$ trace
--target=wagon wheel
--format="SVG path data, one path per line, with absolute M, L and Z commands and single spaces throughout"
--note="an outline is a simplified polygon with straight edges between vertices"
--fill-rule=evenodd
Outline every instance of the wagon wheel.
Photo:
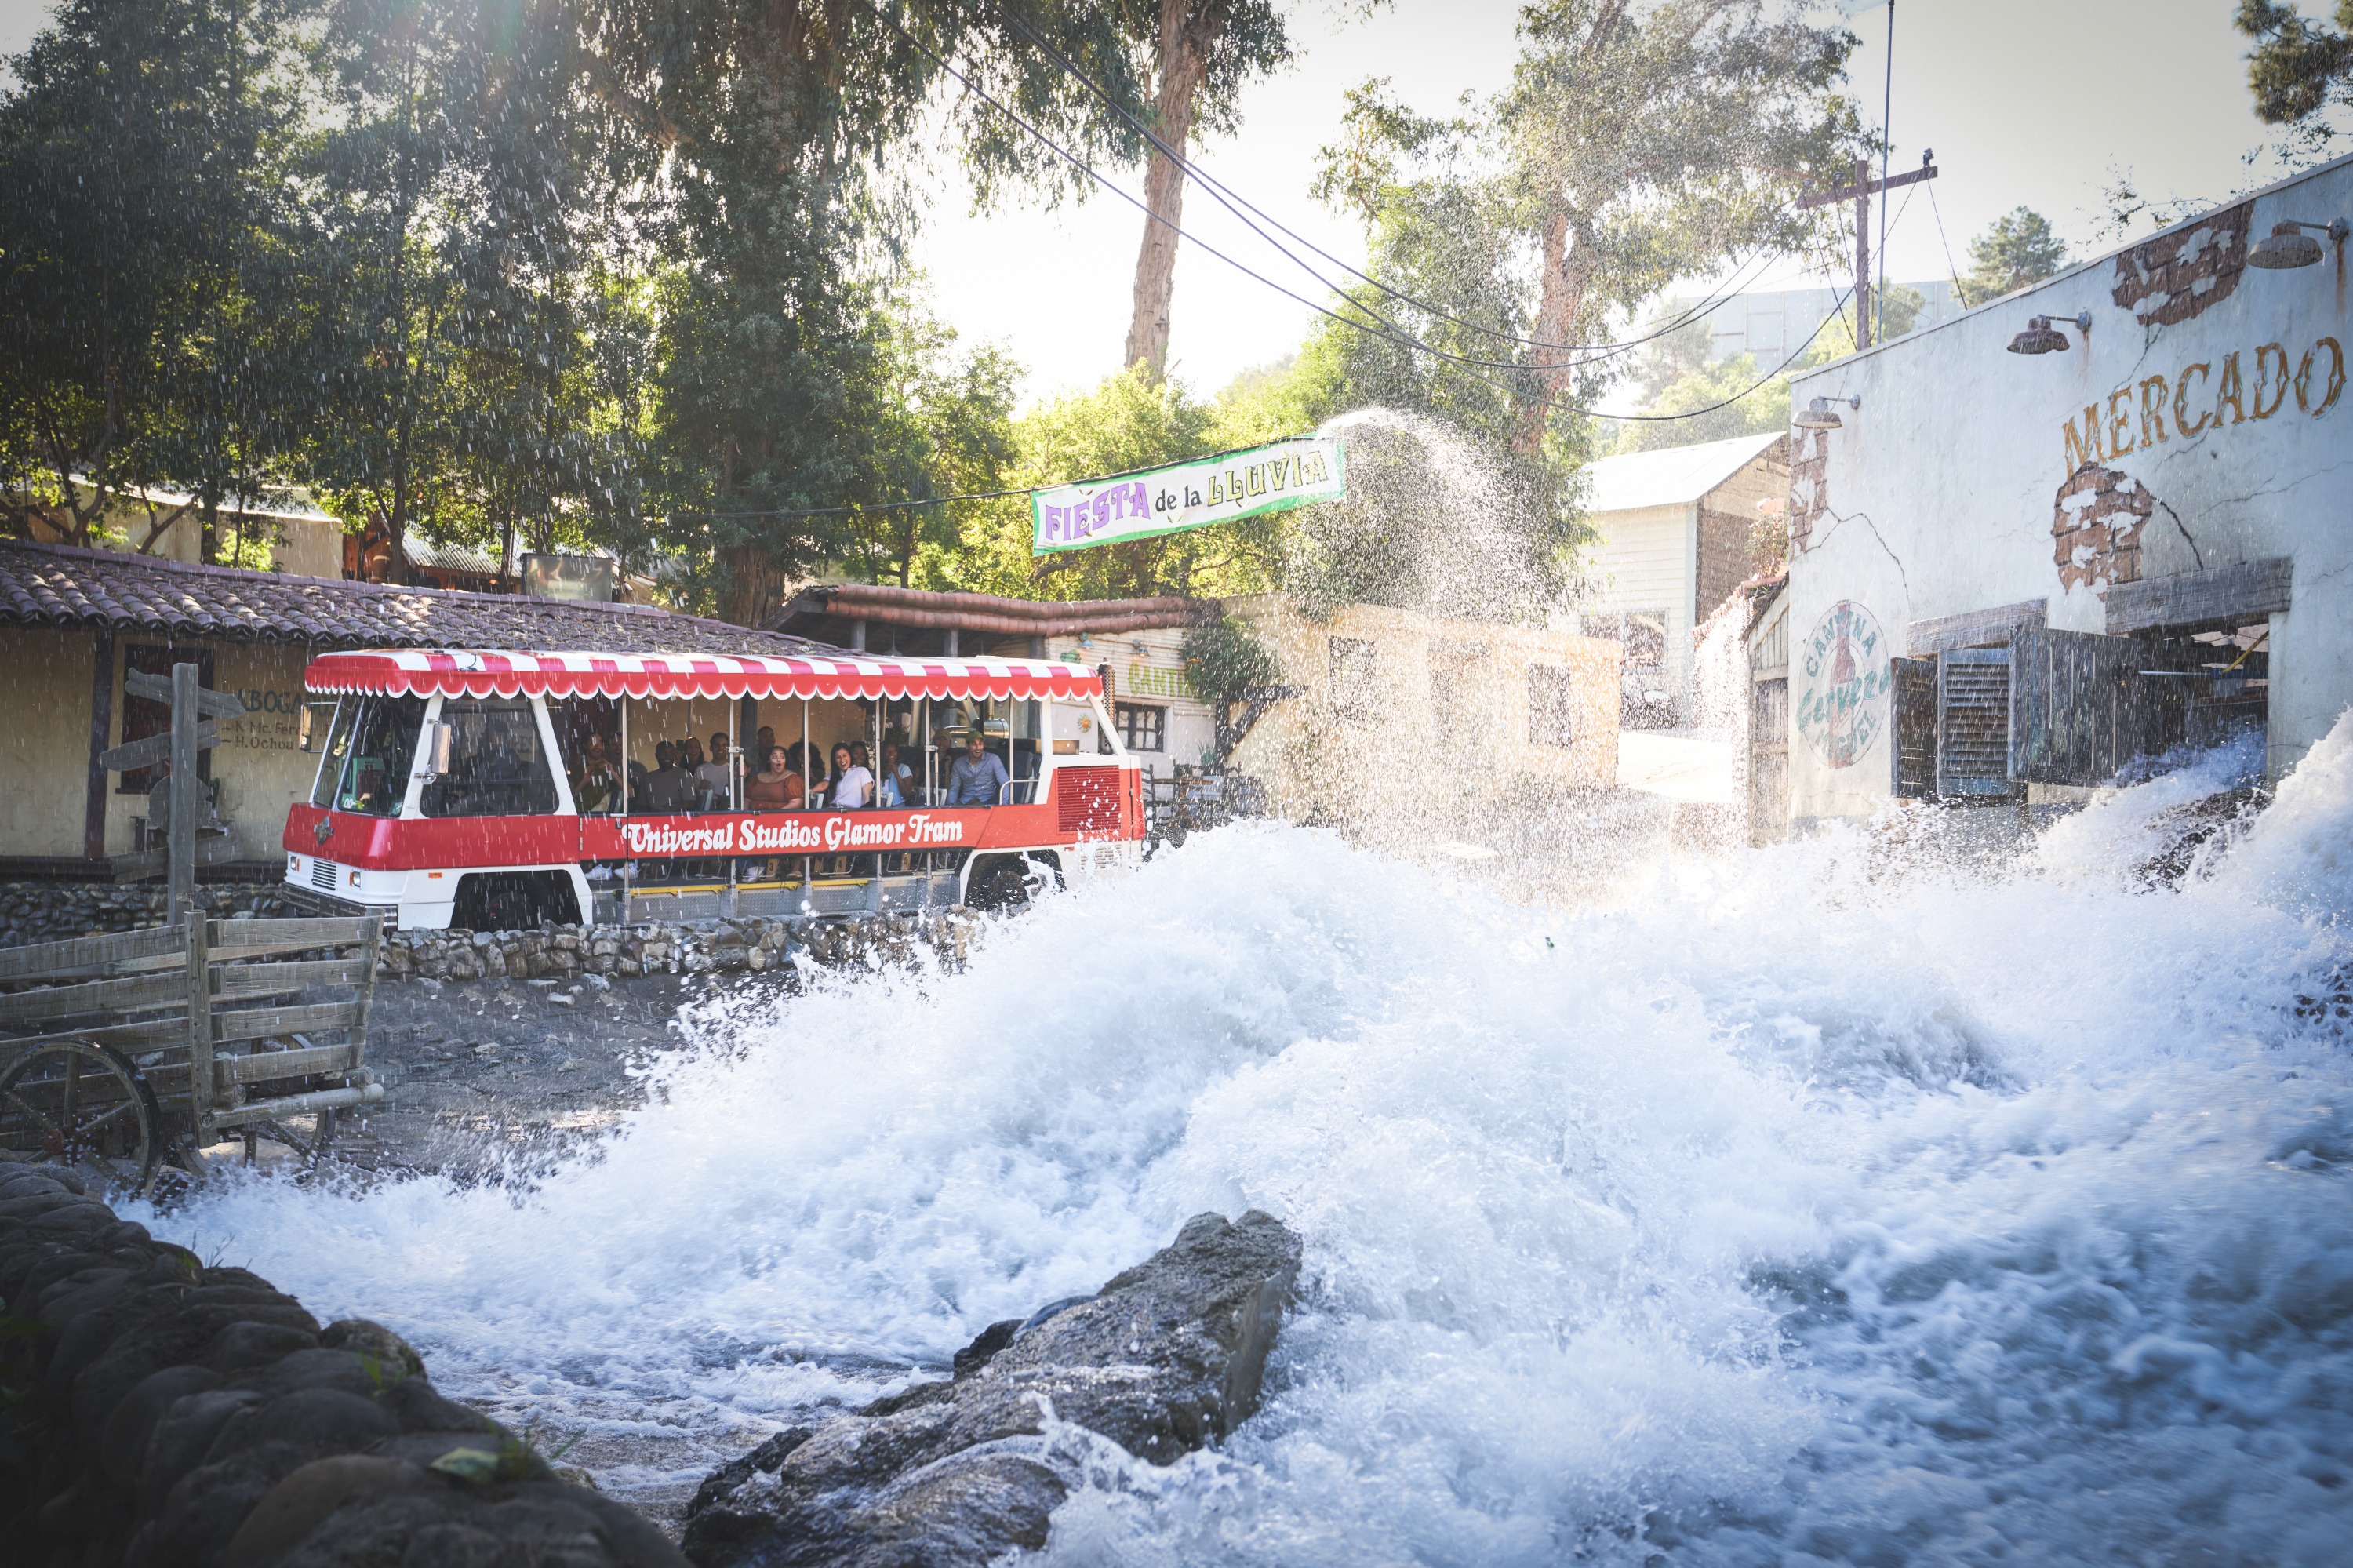
M 142 1072 L 115 1049 L 89 1042 L 68 1041 L 43 1044 L 17 1056 L 0 1075 L 0 1149 L 35 1160 L 74 1165 L 127 1163 L 136 1167 L 135 1190 L 145 1191 L 162 1153 L 162 1116 L 154 1095 Z

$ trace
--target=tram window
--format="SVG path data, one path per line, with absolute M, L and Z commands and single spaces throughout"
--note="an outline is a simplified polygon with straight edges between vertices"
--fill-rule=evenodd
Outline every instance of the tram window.
M 534 715 L 527 699 L 446 699 L 439 721 L 452 726 L 449 771 L 431 780 L 420 794 L 420 809 L 427 817 L 451 817 L 546 814 L 557 809 L 557 794 Z
M 314 807 L 330 808 L 334 807 L 338 788 L 343 779 L 343 765 L 349 755 L 352 737 L 363 705 L 360 699 L 348 697 L 336 705 L 322 749 L 323 755 L 314 783 L 311 802 Z
M 1165 751 L 1166 709 L 1156 705 L 1122 703 L 1116 705 L 1116 715 L 1123 742 L 1130 751 Z
M 423 699 L 375 697 L 363 704 L 352 731 L 334 803 L 336 810 L 387 817 L 396 817 L 402 810 L 425 705 Z

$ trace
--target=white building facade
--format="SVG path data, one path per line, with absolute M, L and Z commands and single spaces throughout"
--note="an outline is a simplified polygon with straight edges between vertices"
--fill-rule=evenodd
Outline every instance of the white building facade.
M 2270 776 L 2290 769 L 2353 699 L 2353 400 L 2344 396 L 2349 329 L 2345 229 L 2324 227 L 2353 212 L 2353 158 L 2327 164 L 1952 320 L 1808 373 L 1794 383 L 1788 606 L 1789 818 L 1793 824 L 1871 812 L 1890 795 L 2023 800 L 2105 780 L 2135 757 L 2261 726 Z M 2031 324 L 2045 316 L 2064 349 Z M 1836 426 L 1806 412 L 1817 397 Z

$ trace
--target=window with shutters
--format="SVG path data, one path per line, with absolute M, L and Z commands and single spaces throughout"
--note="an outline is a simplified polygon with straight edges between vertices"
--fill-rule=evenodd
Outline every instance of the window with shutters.
M 1891 659 L 1893 701 L 1892 791 L 1899 798 L 1935 798 L 1938 792 L 1937 770 L 1939 718 L 1938 662 L 1934 658 L 1897 658 Z
M 1946 650 L 1937 657 L 1938 714 L 1936 794 L 1948 797 L 2011 797 L 2020 791 L 2010 777 L 2010 657 L 2009 648 Z
M 1378 698 L 1376 644 L 1368 641 L 1335 637 L 1328 639 L 1330 663 L 1330 702 L 1335 716 L 1366 722 L 1377 716 Z
M 1566 667 L 1531 665 L 1528 674 L 1529 743 L 1535 746 L 1568 748 L 1576 744 L 1577 694 L 1575 671 Z
M 1166 709 L 1156 705 L 1124 703 L 1116 705 L 1115 715 L 1123 741 L 1129 751 L 1165 751 Z

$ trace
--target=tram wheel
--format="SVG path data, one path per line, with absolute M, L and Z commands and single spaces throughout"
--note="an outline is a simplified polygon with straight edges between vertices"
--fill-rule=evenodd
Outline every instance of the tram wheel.
M 1027 878 L 1018 862 L 1008 862 L 991 868 L 981 876 L 971 901 L 976 907 L 984 909 L 1009 909 L 1020 907 L 1029 902 L 1029 893 Z
M 37 1046 L 16 1057 L 0 1075 L 0 1149 L 32 1160 L 79 1166 L 95 1165 L 119 1177 L 124 1165 L 135 1168 L 134 1190 L 146 1191 L 162 1154 L 162 1117 L 155 1097 L 142 1072 L 111 1047 L 83 1041 L 63 1041 Z

